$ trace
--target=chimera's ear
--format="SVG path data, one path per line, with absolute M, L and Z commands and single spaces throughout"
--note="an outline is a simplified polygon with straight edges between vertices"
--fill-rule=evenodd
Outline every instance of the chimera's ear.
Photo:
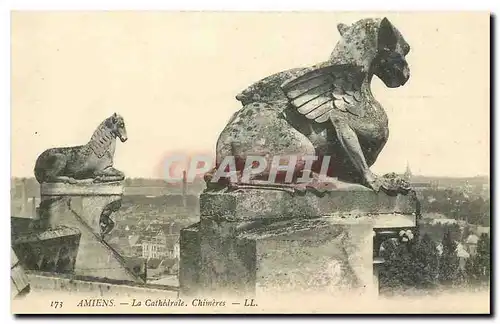
M 390 21 L 386 18 L 383 18 L 380 25 L 378 37 L 378 45 L 379 49 L 386 48 L 391 49 L 389 50 L 394 50 L 398 41 L 398 37 L 395 32 L 394 27 Z
M 337 28 L 341 36 L 343 36 L 346 31 L 347 31 L 348 27 L 346 24 L 340 23 L 337 26 Z
M 115 117 L 117 117 L 116 111 L 113 115 L 113 117 L 117 118 Z

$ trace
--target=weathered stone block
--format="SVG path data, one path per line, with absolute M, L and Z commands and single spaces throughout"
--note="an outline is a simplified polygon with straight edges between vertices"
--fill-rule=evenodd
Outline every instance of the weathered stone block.
M 179 283 L 182 288 L 185 295 L 196 295 L 199 287 L 199 279 L 201 264 L 201 258 L 199 228 L 198 223 L 197 223 L 181 230 L 180 235 L 180 263 L 179 268 L 184 270 L 179 272 Z
M 96 233 L 101 233 L 101 215 L 106 208 L 111 208 L 112 212 L 118 210 L 121 205 L 121 201 L 123 192 L 123 185 L 119 182 L 113 183 L 79 183 L 75 184 L 53 183 L 45 183 L 41 184 L 41 197 L 42 201 L 41 205 L 47 205 L 46 208 L 39 209 L 48 211 L 41 215 L 42 222 L 51 225 L 61 223 L 57 218 L 68 209 L 67 204 L 72 211 L 76 212 L 83 221 Z
M 374 276 L 374 236 L 376 230 L 394 231 L 400 228 L 415 227 L 417 203 L 413 196 L 389 196 L 362 189 L 333 191 L 322 197 L 310 194 L 295 196 L 285 192 L 255 189 L 230 192 L 202 193 L 200 200 L 201 221 L 181 233 L 181 259 L 180 274 L 181 294 L 201 293 L 212 295 L 226 294 L 248 296 L 262 293 L 320 291 L 335 294 L 356 293 L 377 294 L 379 284 Z
M 243 236 L 249 236 L 254 238 L 256 242 L 256 294 L 281 293 L 325 292 L 331 295 L 351 293 L 373 293 L 374 287 L 372 271 L 372 247 L 373 237 L 371 224 L 346 224 L 338 221 L 334 218 L 323 217 L 317 220 L 308 222 L 294 221 L 279 225 L 281 234 L 276 234 L 272 228 L 256 233 L 247 233 Z M 286 235 L 284 229 L 288 229 Z
M 315 219 L 293 219 L 268 224 L 260 222 L 254 223 L 225 222 L 219 223 L 212 220 L 202 220 L 200 224 L 201 262 L 200 287 L 206 294 L 227 294 L 249 296 L 263 292 L 288 291 L 299 292 L 303 290 L 334 288 L 340 291 L 342 287 L 349 289 L 360 288 L 364 291 L 372 290 L 373 234 L 371 224 L 354 224 L 330 217 L 323 217 Z
M 204 294 L 213 295 L 217 295 L 223 293 L 230 293 L 234 295 L 248 295 L 254 291 L 255 285 L 255 267 L 256 249 L 255 240 L 239 239 L 237 236 L 240 224 L 236 222 L 219 222 L 209 219 L 204 219 L 199 223 L 200 233 L 200 241 L 201 263 L 199 279 L 200 289 Z

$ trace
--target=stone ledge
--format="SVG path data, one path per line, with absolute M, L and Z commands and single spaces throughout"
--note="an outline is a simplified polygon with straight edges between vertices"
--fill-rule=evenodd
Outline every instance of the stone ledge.
M 42 196 L 98 196 L 121 195 L 123 194 L 123 186 L 122 182 L 94 183 L 86 181 L 83 181 L 75 184 L 61 183 L 42 183 L 40 186 L 40 191 Z
M 285 234 L 293 236 L 296 235 L 300 236 L 300 232 L 329 228 L 333 225 L 338 225 L 339 230 L 343 226 L 369 226 L 374 229 L 389 229 L 410 228 L 416 226 L 416 216 L 411 215 L 393 214 L 380 214 L 376 215 L 367 215 L 356 218 L 342 218 L 329 216 L 325 216 L 318 218 L 307 218 L 283 220 L 268 224 L 263 224 L 255 223 L 247 225 L 247 228 L 240 227 L 237 236 L 238 239 L 251 239 L 251 240 L 268 238 Z
M 200 195 L 200 208 L 201 218 L 217 219 L 227 221 L 239 221 L 278 218 L 315 218 L 325 216 L 335 216 L 339 218 L 356 218 L 363 215 L 404 214 L 411 215 L 416 213 L 416 202 L 411 195 L 388 196 L 387 194 L 358 189 L 333 191 L 326 193 L 322 198 L 310 193 L 293 195 L 287 192 L 273 190 L 251 189 L 232 192 L 205 192 Z
M 13 244 L 17 244 L 42 241 L 54 239 L 62 237 L 75 236 L 81 235 L 81 233 L 78 229 L 74 228 L 66 227 L 58 227 L 60 228 L 46 230 L 41 232 L 36 233 L 36 232 L 29 234 L 22 234 L 14 239 Z
M 33 283 L 34 288 L 41 288 L 49 291 L 53 289 L 58 290 L 79 291 L 86 290 L 91 291 L 98 290 L 104 286 L 105 290 L 108 291 L 112 289 L 112 287 L 119 288 L 123 291 L 128 289 L 133 290 L 144 290 L 150 292 L 156 292 L 165 294 L 169 297 L 177 296 L 179 289 L 177 286 L 139 283 L 133 281 L 112 279 L 78 275 L 46 272 L 34 270 L 27 270 L 26 273 Z M 50 284 L 51 281 L 56 284 Z M 49 284 L 46 287 L 45 282 Z M 173 295 L 167 295 L 171 293 Z

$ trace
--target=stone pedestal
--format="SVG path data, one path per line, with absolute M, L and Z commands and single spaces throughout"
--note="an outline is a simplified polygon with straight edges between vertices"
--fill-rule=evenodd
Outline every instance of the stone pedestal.
M 244 297 L 270 293 L 282 293 L 319 292 L 342 296 L 347 293 L 358 294 L 378 294 L 378 282 L 374 272 L 374 257 L 378 254 L 374 238 L 378 230 L 387 229 L 411 228 L 416 226 L 416 202 L 411 195 L 390 197 L 383 193 L 378 194 L 360 187 L 355 189 L 332 191 L 321 197 L 308 193 L 304 195 L 292 195 L 286 192 L 267 190 L 244 190 L 230 193 L 224 192 L 203 193 L 200 198 L 201 221 L 181 231 L 180 289 L 182 295 L 240 295 Z
M 110 217 L 112 213 L 120 209 L 123 189 L 121 181 L 113 183 L 81 183 L 75 184 L 53 183 L 42 183 L 41 188 L 41 200 L 39 211 L 38 229 L 43 230 L 52 229 L 64 226 L 76 229 L 81 233 L 81 238 L 79 248 L 74 267 L 74 274 L 104 278 L 134 281 L 143 281 L 128 269 L 124 259 L 103 240 L 103 233 L 111 231 L 114 224 Z

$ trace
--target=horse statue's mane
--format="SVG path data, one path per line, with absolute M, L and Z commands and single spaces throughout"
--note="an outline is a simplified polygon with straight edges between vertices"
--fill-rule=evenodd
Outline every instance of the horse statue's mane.
M 113 133 L 113 129 L 109 127 L 110 121 L 108 120 L 112 117 L 109 117 L 103 121 L 97 128 L 92 135 L 90 140 L 87 144 L 100 159 L 106 152 L 108 152 L 112 143 L 116 137 Z

